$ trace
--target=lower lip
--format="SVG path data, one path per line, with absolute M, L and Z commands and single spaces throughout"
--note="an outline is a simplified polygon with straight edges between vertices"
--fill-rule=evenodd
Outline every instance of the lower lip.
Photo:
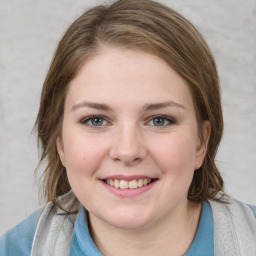
M 103 181 L 102 182 L 105 188 L 112 193 L 120 197 L 127 197 L 125 198 L 134 197 L 140 195 L 151 189 L 155 184 L 158 181 L 156 180 L 149 184 L 135 189 L 122 189 L 113 187 L 109 185 Z

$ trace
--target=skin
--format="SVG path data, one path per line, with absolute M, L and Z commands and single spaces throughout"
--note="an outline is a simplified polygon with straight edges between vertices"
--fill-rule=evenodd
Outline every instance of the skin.
M 104 255 L 134 255 L 171 255 L 181 255 L 185 253 L 193 241 L 200 217 L 201 205 L 190 202 L 187 198 L 188 190 L 192 180 L 194 171 L 200 167 L 206 152 L 207 144 L 210 133 L 210 126 L 208 122 L 204 122 L 204 142 L 199 139 L 196 115 L 191 94 L 187 85 L 180 75 L 176 72 L 162 59 L 154 55 L 142 51 L 132 50 L 115 47 L 104 47 L 88 60 L 84 64 L 75 78 L 71 81 L 65 102 L 62 135 L 57 141 L 57 147 L 60 158 L 67 171 L 69 181 L 74 193 L 89 213 L 90 227 L 94 241 Z M 122 175 L 127 178 L 134 175 L 145 176 L 154 179 L 154 184 L 146 191 L 135 196 L 121 196 L 108 189 L 103 179 L 114 175 Z M 92 121 L 91 116 L 95 116 L 99 119 Z

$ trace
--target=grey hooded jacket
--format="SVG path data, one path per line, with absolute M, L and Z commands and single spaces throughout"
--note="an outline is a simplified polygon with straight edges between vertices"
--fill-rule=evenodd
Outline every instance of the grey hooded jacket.
M 221 203 L 214 201 L 209 201 L 213 213 L 214 233 L 214 255 L 221 256 L 256 256 L 256 213 L 247 205 L 230 197 L 225 197 L 225 201 L 229 203 Z M 76 215 L 59 215 L 54 212 L 53 202 L 49 202 L 40 217 L 36 230 L 32 247 L 31 256 L 47 256 L 51 255 L 56 256 L 69 256 L 69 254 Z M 56 213 L 63 213 L 59 208 Z

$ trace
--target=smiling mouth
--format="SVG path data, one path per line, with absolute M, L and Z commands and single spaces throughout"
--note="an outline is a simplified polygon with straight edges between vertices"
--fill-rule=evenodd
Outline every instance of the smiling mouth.
M 146 186 L 154 181 L 156 179 L 142 178 L 140 179 L 134 179 L 129 181 L 125 180 L 113 179 L 106 179 L 103 181 L 112 187 L 113 187 L 121 189 L 136 189 L 141 187 Z

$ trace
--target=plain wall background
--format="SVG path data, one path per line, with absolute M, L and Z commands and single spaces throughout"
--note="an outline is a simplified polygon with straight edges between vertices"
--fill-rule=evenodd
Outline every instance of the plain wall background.
M 34 124 L 38 108 L 41 88 L 54 51 L 61 36 L 72 21 L 88 7 L 105 1 L 72 0 L 46 0 L 42 1 L 24 0 L 0 0 L 0 235 L 27 216 L 34 210 L 39 207 L 37 183 L 35 183 L 33 175 L 38 159 L 36 136 L 31 132 Z M 221 80 L 225 126 L 224 137 L 217 157 L 217 161 L 225 181 L 226 191 L 239 199 L 252 204 L 256 204 L 256 110 L 256 0 L 250 0 L 169 0 L 160 2 L 166 3 L 184 15 L 195 24 L 205 37 L 215 55 Z

